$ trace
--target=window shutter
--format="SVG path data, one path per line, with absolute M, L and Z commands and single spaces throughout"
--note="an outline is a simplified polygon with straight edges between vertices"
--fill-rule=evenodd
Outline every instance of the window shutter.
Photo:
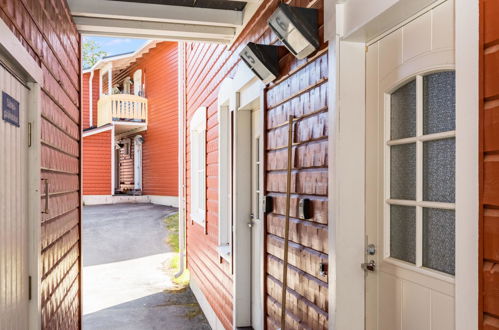
M 206 206 L 206 121 L 206 108 L 203 107 L 198 109 L 190 121 L 190 144 L 191 148 L 190 153 L 190 181 L 191 185 L 190 196 L 191 203 L 190 210 L 191 219 L 196 222 L 204 226 L 205 222 Z

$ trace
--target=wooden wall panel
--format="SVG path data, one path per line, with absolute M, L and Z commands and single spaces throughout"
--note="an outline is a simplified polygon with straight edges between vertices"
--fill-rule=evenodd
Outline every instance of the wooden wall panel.
M 321 275 L 319 269 L 320 263 L 327 263 L 327 202 L 328 164 L 327 145 L 329 131 L 327 124 L 327 98 L 328 64 L 327 44 L 322 44 L 319 52 L 304 60 L 297 60 L 286 51 L 280 59 L 281 75 L 276 82 L 269 85 L 266 91 L 266 194 L 274 197 L 274 209 L 266 218 L 265 284 L 266 288 L 266 323 L 269 328 L 276 328 L 280 319 L 280 301 L 282 265 L 283 220 L 286 185 L 285 180 L 287 132 L 286 122 L 291 114 L 297 118 L 294 140 L 291 212 L 291 232 L 287 322 L 290 329 L 326 329 L 328 324 L 327 297 L 328 280 L 326 275 Z M 218 145 L 217 96 L 220 85 L 225 78 L 234 76 L 241 63 L 238 54 L 248 41 L 266 44 L 280 44 L 267 25 L 267 20 L 277 6 L 279 1 L 274 0 L 263 3 L 252 20 L 231 47 L 210 44 L 190 43 L 186 44 L 186 101 L 187 105 L 186 126 L 196 110 L 202 106 L 207 107 L 207 220 L 206 229 L 187 221 L 187 244 L 188 264 L 201 289 L 217 315 L 227 329 L 232 328 L 232 274 L 230 265 L 220 259 L 216 250 L 218 243 Z M 308 198 L 312 200 L 314 212 L 312 219 L 304 220 L 297 219 L 297 204 L 299 198 Z M 320 37 L 323 33 L 323 0 L 318 0 L 286 1 L 293 5 L 319 9 Z M 186 156 L 187 194 L 186 207 L 188 212 L 190 207 L 189 148 L 187 144 Z M 189 128 L 187 127 L 187 142 L 189 138 Z
M 480 74 L 481 78 L 480 91 L 481 98 L 480 121 L 480 208 L 480 252 L 481 256 L 480 265 L 480 288 L 479 307 L 480 327 L 485 330 L 499 329 L 499 212 L 499 111 L 499 82 L 498 78 L 499 74 L 499 23 L 497 19 L 499 12 L 499 2 L 494 0 L 480 0 L 481 47 Z
M 88 136 L 83 138 L 83 153 L 84 157 L 82 173 L 84 177 L 83 186 L 83 195 L 111 195 L 111 187 L 112 183 L 111 170 L 112 155 L 111 148 L 112 129 L 104 132 Z
M 42 217 L 41 229 L 42 235 L 42 258 L 44 266 L 42 276 L 42 329 L 76 329 L 80 327 L 80 282 L 79 273 L 80 253 L 78 229 L 80 216 L 79 203 L 80 198 L 79 183 L 80 107 L 80 37 L 71 19 L 66 0 L 5 0 L 0 2 L 0 16 L 43 70 L 42 97 L 42 162 L 41 177 L 49 179 L 51 194 L 50 212 Z

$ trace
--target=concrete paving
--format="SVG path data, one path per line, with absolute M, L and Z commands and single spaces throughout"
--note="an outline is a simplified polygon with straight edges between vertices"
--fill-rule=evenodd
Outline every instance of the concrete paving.
M 163 221 L 165 217 L 176 212 L 175 208 L 149 204 L 117 204 L 111 205 L 85 206 L 83 210 L 83 326 L 84 330 L 117 329 L 135 330 L 150 329 L 210 329 L 207 321 L 189 288 L 180 288 L 170 281 L 174 272 L 169 268 L 170 259 L 175 254 L 165 242 L 168 232 Z

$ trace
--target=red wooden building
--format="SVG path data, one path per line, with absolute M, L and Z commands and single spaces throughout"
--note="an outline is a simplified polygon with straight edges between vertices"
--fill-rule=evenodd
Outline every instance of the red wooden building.
M 162 42 L 150 41 L 133 53 L 107 57 L 83 72 L 82 106 L 83 114 L 83 204 L 99 204 L 125 202 L 152 202 L 167 205 L 178 205 L 178 73 L 177 44 L 173 42 Z
M 213 329 L 255 328 L 270 329 L 281 327 L 282 291 L 286 300 L 285 319 L 288 329 L 386 330 L 499 329 L 498 216 L 499 200 L 497 115 L 499 51 L 498 0 L 273 0 L 219 1 L 4 0 L 0 2 L 0 84 L 3 116 L 0 125 L 0 329 L 81 329 L 80 227 L 82 194 L 107 196 L 120 191 L 139 192 L 126 169 L 137 146 L 116 134 L 115 118 L 132 119 L 133 125 L 143 126 L 143 172 L 141 192 L 143 196 L 175 196 L 176 186 L 145 175 L 147 165 L 161 178 L 169 167 L 162 160 L 145 161 L 147 144 L 169 138 L 168 123 L 153 118 L 152 100 L 175 90 L 171 99 L 178 111 L 179 204 L 181 229 L 185 229 L 187 266 L 192 274 L 191 287 Z M 118 71 L 109 70 L 112 57 L 82 76 L 80 65 L 80 33 L 100 34 L 180 41 L 159 43 Z M 148 116 L 109 117 L 99 126 L 98 95 L 113 92 L 115 80 L 121 92 L 127 86 L 145 85 L 145 95 L 133 95 L 148 100 Z M 267 80 L 264 84 L 239 57 L 249 42 L 282 47 L 257 54 L 266 58 L 263 67 L 243 53 L 249 63 Z M 169 81 L 146 66 L 146 59 L 166 67 L 178 80 L 178 88 L 166 88 L 156 81 Z M 284 292 L 286 198 L 290 189 L 287 283 Z M 108 168 L 85 163 L 85 153 L 100 153 Z M 281 3 L 316 10 L 308 14 L 296 9 L 273 17 Z M 81 171 L 94 173 L 93 189 L 81 182 Z M 124 172 L 104 179 L 119 157 Z M 267 23 L 273 19 L 275 29 L 293 38 L 279 37 Z M 86 140 L 92 145 L 108 144 L 82 151 Z M 141 67 L 142 79 L 132 77 Z M 277 57 L 278 69 L 271 65 Z

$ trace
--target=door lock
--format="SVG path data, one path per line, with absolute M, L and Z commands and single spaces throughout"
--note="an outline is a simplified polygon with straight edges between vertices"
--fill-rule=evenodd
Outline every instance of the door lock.
M 367 272 L 367 271 L 371 272 L 375 272 L 376 268 L 376 262 L 374 260 L 370 260 L 370 261 L 366 263 L 362 263 L 361 266 L 362 269 Z
M 369 244 L 366 249 L 366 253 L 369 255 L 375 255 L 376 253 L 376 246 L 373 244 Z

